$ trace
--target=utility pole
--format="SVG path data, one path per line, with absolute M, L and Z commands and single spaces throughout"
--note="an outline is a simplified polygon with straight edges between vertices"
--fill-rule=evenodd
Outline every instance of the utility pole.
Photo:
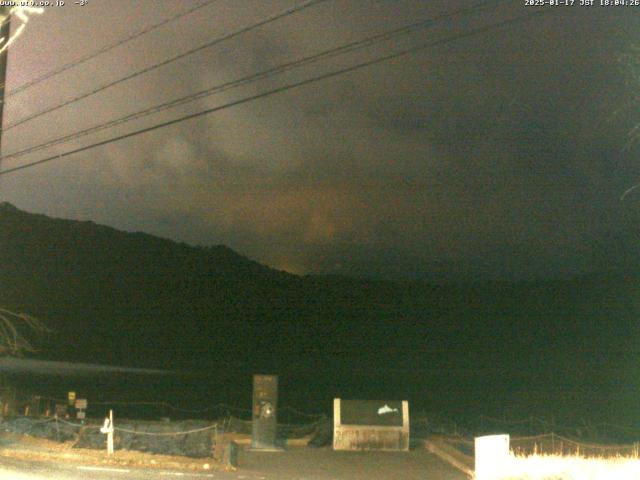
M 2 130 L 4 105 L 6 78 L 8 53 L 9 49 L 5 49 L 0 55 L 0 170 L 2 166 L 1 157 L 3 153 L 2 148 Z M 3 6 L 0 9 L 0 22 L 2 22 L 0 28 L 0 38 L 2 38 L 1 47 L 8 42 L 10 35 L 10 11 L 11 7 Z

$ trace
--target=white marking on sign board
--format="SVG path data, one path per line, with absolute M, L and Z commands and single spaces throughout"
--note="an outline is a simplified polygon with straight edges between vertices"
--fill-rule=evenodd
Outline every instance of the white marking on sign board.
M 378 415 L 381 415 L 389 413 L 398 412 L 398 409 L 396 408 L 390 408 L 386 403 L 384 406 L 378 409 Z

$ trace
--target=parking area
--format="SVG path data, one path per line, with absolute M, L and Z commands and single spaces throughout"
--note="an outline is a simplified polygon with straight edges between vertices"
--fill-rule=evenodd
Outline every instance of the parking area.
M 293 448 L 279 453 L 265 452 L 241 451 L 239 457 L 240 468 L 237 473 L 246 473 L 251 478 L 262 477 L 268 480 L 384 480 L 401 478 L 405 480 L 469 480 L 466 475 L 434 455 L 423 449 L 417 449 L 406 452 L 335 452 L 329 448 L 318 449 L 302 448 Z

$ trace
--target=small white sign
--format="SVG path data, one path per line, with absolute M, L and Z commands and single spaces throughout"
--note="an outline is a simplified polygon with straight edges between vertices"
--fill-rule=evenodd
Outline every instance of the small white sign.
M 475 479 L 480 480 L 494 480 L 499 478 L 503 478 L 508 470 L 510 461 L 510 438 L 508 434 L 502 434 L 498 435 L 488 435 L 475 438 Z

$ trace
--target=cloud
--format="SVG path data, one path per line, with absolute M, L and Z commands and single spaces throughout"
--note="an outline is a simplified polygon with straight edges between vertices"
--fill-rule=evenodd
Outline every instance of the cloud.
M 266 264 L 300 273 L 329 272 L 393 275 L 472 270 L 498 275 L 506 271 L 524 275 L 558 260 L 562 271 L 588 269 L 589 243 L 605 231 L 627 228 L 615 220 L 613 198 L 623 179 L 611 177 L 618 143 L 602 129 L 594 131 L 592 120 L 610 106 L 602 85 L 617 85 L 604 42 L 618 21 L 576 13 L 575 18 L 556 16 L 427 50 L 422 53 L 222 111 L 212 115 L 110 145 L 1 180 L 2 196 L 20 207 L 57 216 L 88 219 L 131 230 L 140 230 L 198 244 L 226 244 Z M 320 7 L 163 69 L 6 136 L 6 148 L 11 149 L 130 112 L 313 52 L 451 8 L 448 4 L 407 1 L 356 6 L 345 1 Z M 281 2 L 221 4 L 215 15 L 197 17 L 131 45 L 101 61 L 99 70 L 83 70 L 67 77 L 68 84 L 52 82 L 8 107 L 9 118 L 18 118 L 123 73 L 204 41 L 215 32 L 229 31 L 286 5 Z M 173 3 L 166 10 L 122 7 L 125 21 L 113 25 L 118 10 L 97 4 L 91 7 L 97 31 L 89 46 L 82 32 L 90 18 L 50 11 L 44 14 L 63 42 L 53 57 L 40 57 L 36 48 L 17 50 L 9 81 L 16 83 L 67 60 L 61 55 L 83 38 L 76 55 L 123 35 L 125 31 L 180 11 Z M 363 58 L 379 50 L 372 50 L 280 78 L 217 95 L 94 137 L 98 139 L 227 102 Z M 33 21 L 24 41 L 43 46 L 51 27 Z M 447 28 L 402 40 L 409 45 L 462 27 L 448 23 Z M 588 49 L 592 38 L 603 46 Z

